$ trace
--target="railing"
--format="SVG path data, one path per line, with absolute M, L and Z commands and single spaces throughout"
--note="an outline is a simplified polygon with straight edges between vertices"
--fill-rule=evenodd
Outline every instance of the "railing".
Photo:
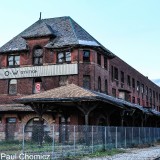
M 66 157 L 71 156 L 82 155 L 92 153 L 99 150 L 103 150 L 115 148 L 122 148 L 135 147 L 139 145 L 150 144 L 154 143 L 160 139 L 160 128 L 152 128 L 144 127 L 146 128 L 134 127 L 122 127 L 100 126 L 90 126 L 58 125 L 32 125 L 28 126 L 22 125 L 9 124 L 7 125 L 0 125 L 0 156 L 10 155 L 14 155 L 19 159 L 36 158 L 33 156 L 37 156 L 40 160 L 48 157 L 48 159 L 55 159 L 61 157 Z

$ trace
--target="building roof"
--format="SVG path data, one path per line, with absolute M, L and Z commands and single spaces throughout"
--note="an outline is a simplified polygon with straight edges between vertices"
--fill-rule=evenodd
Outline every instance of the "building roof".
M 43 37 L 48 36 L 52 37 L 51 40 L 45 47 L 50 48 L 59 48 L 67 46 L 78 46 L 76 45 L 85 46 L 89 46 L 102 49 L 106 55 L 110 57 L 114 57 L 115 56 L 112 52 L 107 49 L 94 38 L 86 31 L 71 18 L 69 17 L 57 17 L 59 18 L 55 18 L 45 19 L 39 20 L 22 32 L 0 48 L 0 53 L 10 52 L 17 51 L 28 50 L 26 39 L 29 38 Z
M 63 86 L 53 89 L 36 94 L 25 96 L 15 100 L 21 103 L 26 104 L 33 102 L 44 103 L 52 102 L 52 103 L 56 102 L 60 102 L 62 103 L 66 102 L 93 101 L 99 101 L 104 102 L 126 109 L 126 107 L 130 109 L 136 109 L 141 111 L 146 114 L 151 114 L 160 116 L 160 113 L 149 109 L 147 109 L 137 104 L 136 104 L 117 98 L 101 93 L 94 91 L 89 90 L 78 86 L 74 84 L 68 84 L 70 85 Z
M 0 112 L 1 112 L 5 111 L 3 112 L 8 111 L 6 112 L 11 111 L 34 111 L 30 108 L 32 107 L 26 106 L 25 106 L 22 104 L 1 104 L 0 107 Z

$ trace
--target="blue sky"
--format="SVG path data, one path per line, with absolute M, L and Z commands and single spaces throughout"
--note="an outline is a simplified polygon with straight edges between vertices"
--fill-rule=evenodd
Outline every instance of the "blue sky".
M 42 18 L 50 18 L 64 16 L 70 16 L 94 37 L 107 48 L 115 54 L 133 67 L 137 70 L 144 75 L 149 77 L 149 79 L 160 79 L 160 55 L 159 57 L 160 49 L 160 0 L 78 0 L 18 0 L 2 0 L 0 6 L 0 17 L 1 23 L 0 28 L 0 46 L 1 46 L 39 19 L 39 13 L 42 12 Z

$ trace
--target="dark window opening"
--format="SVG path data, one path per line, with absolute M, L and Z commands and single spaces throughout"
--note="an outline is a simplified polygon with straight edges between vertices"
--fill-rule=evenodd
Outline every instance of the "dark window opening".
M 90 76 L 88 75 L 84 75 L 83 78 L 83 87 L 87 89 L 88 89 L 92 88 L 90 86 Z
M 137 81 L 137 92 L 140 92 L 140 83 L 141 82 Z
M 83 53 L 83 62 L 90 62 L 90 51 L 88 50 L 84 50 Z
M 137 104 L 140 105 L 140 98 L 137 98 Z
M 114 79 L 117 80 L 118 80 L 118 68 L 114 67 Z
M 121 82 L 124 83 L 124 73 L 125 72 L 121 71 Z
M 132 87 L 135 88 L 135 80 L 136 79 L 132 78 Z
M 108 82 L 106 78 L 105 83 L 105 93 L 108 94 Z
M 42 65 L 43 63 L 43 49 L 41 47 L 37 47 L 34 49 L 33 56 L 33 64 L 36 65 Z
M 108 69 L 108 59 L 105 55 L 104 57 L 104 68 L 107 69 Z
M 100 66 L 101 64 L 101 54 L 97 53 L 97 62 Z
M 115 97 L 116 97 L 116 89 L 114 88 L 112 88 L 112 96 Z
M 18 55 L 8 55 L 8 66 L 11 67 L 18 67 L 20 64 L 20 56 Z
M 9 93 L 10 95 L 14 95 L 17 94 L 17 80 L 15 79 L 11 79 L 9 82 Z
M 131 86 L 131 82 L 130 77 L 131 76 L 127 75 L 127 82 L 128 86 Z
M 98 92 L 101 92 L 101 78 L 99 76 L 98 81 Z
M 135 103 L 135 97 L 133 95 L 132 99 L 132 103 Z

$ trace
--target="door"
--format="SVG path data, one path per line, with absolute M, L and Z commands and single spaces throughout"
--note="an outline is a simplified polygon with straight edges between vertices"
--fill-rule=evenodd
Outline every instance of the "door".
M 14 140 L 14 137 L 16 129 L 16 118 L 7 118 L 6 121 L 6 140 Z

